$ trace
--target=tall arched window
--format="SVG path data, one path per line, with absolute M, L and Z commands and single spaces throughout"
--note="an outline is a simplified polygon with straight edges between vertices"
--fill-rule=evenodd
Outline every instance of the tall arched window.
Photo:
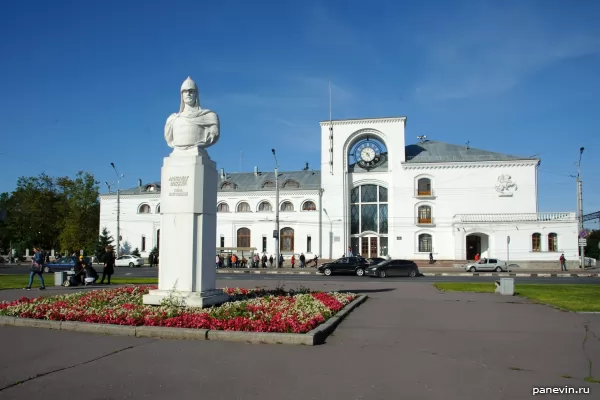
M 151 213 L 151 209 L 149 205 L 147 204 L 143 204 L 139 207 L 138 212 L 140 214 L 147 214 Z
M 430 206 L 427 205 L 423 205 L 418 207 L 418 223 L 423 224 L 431 224 L 432 222 L 432 210 Z
M 417 195 L 420 196 L 429 196 L 432 194 L 431 185 L 431 180 L 428 178 L 420 178 L 417 183 Z
M 307 201 L 303 203 L 302 208 L 303 211 L 316 211 L 316 206 L 314 202 L 312 201 Z
M 260 203 L 258 209 L 259 212 L 268 212 L 272 211 L 272 207 L 270 203 L 268 201 L 264 201 Z
M 223 203 L 218 204 L 217 208 L 217 212 L 230 212 L 229 207 L 227 203 L 223 202 Z
M 553 252 L 557 252 L 558 250 L 558 241 L 557 234 L 555 233 L 549 233 L 548 238 L 548 251 Z
M 250 229 L 246 228 L 241 228 L 237 230 L 237 247 L 250 247 L 250 239 L 251 233 Z
M 532 236 L 532 251 L 537 252 L 541 251 L 541 234 L 539 233 L 534 233 Z
M 283 228 L 281 230 L 280 252 L 293 252 L 294 250 L 294 230 L 291 228 Z
M 251 210 L 249 204 L 246 202 L 242 202 L 238 204 L 237 208 L 237 212 L 251 212 Z
M 281 204 L 281 206 L 280 211 L 284 212 L 288 211 L 286 212 L 294 211 L 294 207 L 292 203 L 288 201 L 286 201 Z
M 432 252 L 432 236 L 429 234 L 420 234 L 418 237 L 418 244 L 419 252 Z

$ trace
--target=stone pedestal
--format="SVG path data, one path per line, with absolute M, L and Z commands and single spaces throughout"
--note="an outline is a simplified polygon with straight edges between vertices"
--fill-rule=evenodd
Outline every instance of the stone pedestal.
M 160 247 L 159 287 L 143 297 L 144 304 L 158 305 L 166 298 L 171 296 L 177 301 L 182 301 L 189 306 L 203 307 L 220 304 L 228 300 L 228 296 L 216 288 L 216 269 L 215 265 L 216 237 L 217 170 L 215 164 L 204 150 L 197 148 L 183 152 L 176 151 L 164 160 L 161 175 L 161 224 Z

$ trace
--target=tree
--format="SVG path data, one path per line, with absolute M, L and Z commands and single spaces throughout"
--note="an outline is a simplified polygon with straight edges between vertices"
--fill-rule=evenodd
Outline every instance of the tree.
M 595 230 L 590 232 L 587 238 L 587 244 L 585 248 L 585 256 L 587 257 L 594 258 L 598 260 L 600 255 L 600 250 L 598 246 L 600 242 L 600 230 Z
M 63 219 L 59 239 L 62 248 L 75 251 L 83 249 L 91 254 L 95 249 L 98 238 L 97 234 L 99 227 L 99 213 L 100 209 L 99 200 L 99 190 L 98 183 L 90 173 L 79 171 L 73 181 L 67 177 L 62 177 L 57 179 L 57 185 L 61 192 L 62 202 L 61 201 Z
M 25 248 L 30 248 L 37 245 L 45 249 L 51 249 L 55 247 L 57 239 L 60 233 L 60 223 L 62 216 L 60 204 L 62 199 L 57 192 L 54 180 L 46 174 L 41 174 L 36 177 L 20 177 L 17 182 L 17 186 L 10 196 L 3 196 L 4 207 L 6 207 L 6 218 L 4 222 L 5 234 L 10 241 Z
M 131 253 L 131 244 L 127 241 L 125 241 L 121 243 L 121 249 L 120 254 L 123 255 L 127 255 Z
M 106 253 L 105 248 L 112 245 L 114 240 L 109 231 L 106 227 L 102 227 L 102 231 L 100 236 L 99 234 L 97 246 L 96 244 L 95 254 L 99 262 L 103 262 Z

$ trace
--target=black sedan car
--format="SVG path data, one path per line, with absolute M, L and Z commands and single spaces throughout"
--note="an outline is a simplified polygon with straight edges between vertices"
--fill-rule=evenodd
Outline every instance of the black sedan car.
M 334 274 L 355 274 L 359 276 L 364 276 L 366 268 L 370 265 L 366 259 L 362 257 L 343 257 L 335 261 L 329 263 L 325 263 L 321 265 L 317 268 L 317 271 L 327 276 Z
M 383 278 L 390 276 L 402 276 L 415 277 L 420 275 L 420 273 L 417 264 L 412 260 L 392 259 L 391 260 L 387 260 L 375 265 L 369 266 L 365 272 L 366 276 L 373 276 Z

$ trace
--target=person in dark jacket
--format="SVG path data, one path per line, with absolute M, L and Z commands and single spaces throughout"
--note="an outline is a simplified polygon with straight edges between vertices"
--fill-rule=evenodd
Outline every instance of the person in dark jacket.
M 83 283 L 83 279 L 85 275 L 85 265 L 84 258 L 85 257 L 81 256 L 79 258 L 75 257 L 74 256 L 75 260 L 74 271 L 76 273 L 69 278 L 70 284 L 71 286 L 75 286 L 79 285 Z
M 104 266 L 102 276 L 100 283 L 103 284 L 106 276 L 107 280 L 107 284 L 110 284 L 110 280 L 113 273 L 114 275 L 115 258 L 114 253 L 112 247 L 107 247 L 104 260 Z
M 92 284 L 96 283 L 96 282 L 98 278 L 98 274 L 94 267 L 91 265 L 84 265 L 85 285 Z

